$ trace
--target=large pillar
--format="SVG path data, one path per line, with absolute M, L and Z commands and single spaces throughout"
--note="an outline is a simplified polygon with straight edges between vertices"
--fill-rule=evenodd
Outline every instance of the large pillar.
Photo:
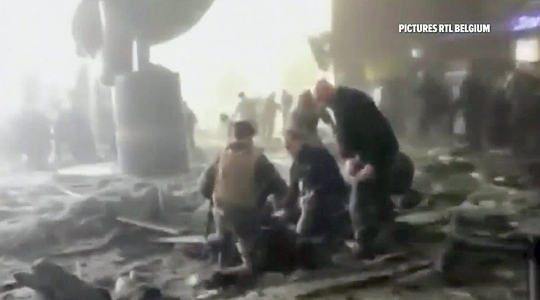
M 185 173 L 189 168 L 187 156 L 188 156 L 184 133 L 184 119 L 180 103 L 179 74 L 159 66 L 152 65 L 142 70 L 124 75 L 118 77 L 115 87 L 114 104 L 118 158 L 122 172 L 131 175 L 147 177 L 152 176 L 171 176 Z
M 104 1 L 100 2 L 102 9 L 105 23 L 104 46 L 102 51 L 103 67 L 101 80 L 104 85 L 109 86 L 113 86 L 115 82 L 115 76 L 125 74 L 133 70 L 133 46 L 135 38 L 132 25 L 129 22 L 128 16 L 129 0 L 116 0 L 112 1 Z
M 162 67 L 150 64 L 150 44 L 136 29 L 141 17 L 135 14 L 133 4 L 141 5 L 142 1 L 136 2 L 129 0 L 106 0 L 101 2 L 105 17 L 105 34 L 103 54 L 103 63 L 104 67 L 102 81 L 105 85 L 114 86 L 113 111 L 116 133 L 116 145 L 120 169 L 125 174 L 143 177 L 156 177 L 181 175 L 189 170 L 188 154 L 185 139 L 184 115 L 181 108 L 179 74 Z M 134 69 L 134 51 L 137 55 Z

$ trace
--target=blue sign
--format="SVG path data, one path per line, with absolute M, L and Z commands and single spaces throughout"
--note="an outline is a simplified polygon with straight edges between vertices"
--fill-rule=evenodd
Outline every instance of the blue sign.
M 526 15 L 520 16 L 512 20 L 511 29 L 513 31 L 521 31 L 533 29 L 538 28 L 540 28 L 540 14 L 536 14 L 538 15 Z

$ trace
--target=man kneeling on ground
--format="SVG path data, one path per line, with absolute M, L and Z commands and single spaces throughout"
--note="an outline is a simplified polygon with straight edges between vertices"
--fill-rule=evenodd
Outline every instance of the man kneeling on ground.
M 339 243 L 343 227 L 346 223 L 345 205 L 347 197 L 347 188 L 337 163 L 327 149 L 310 145 L 307 138 L 299 131 L 290 129 L 285 132 L 285 145 L 287 150 L 293 158 L 293 163 L 290 170 L 290 189 L 284 205 L 285 215 L 296 221 L 299 244 L 299 255 L 314 244 L 308 242 L 315 237 L 322 238 L 324 246 L 332 246 Z
M 213 202 L 213 211 L 217 237 L 222 238 L 229 233 L 233 233 L 238 240 L 238 250 L 243 262 L 241 266 L 226 270 L 229 272 L 248 275 L 253 273 L 253 252 L 256 241 L 259 236 L 263 217 L 268 196 L 273 195 L 278 199 L 284 198 L 287 191 L 287 185 L 274 166 L 264 154 L 262 150 L 254 145 L 253 138 L 256 132 L 254 126 L 248 121 L 237 121 L 232 124 L 233 136 L 234 140 L 228 144 L 215 161 L 205 172 L 201 184 L 201 192 L 203 196 Z

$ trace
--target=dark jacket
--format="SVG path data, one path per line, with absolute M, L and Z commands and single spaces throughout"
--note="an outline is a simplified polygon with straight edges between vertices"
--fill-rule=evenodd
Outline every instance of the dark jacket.
M 336 92 L 336 96 L 330 108 L 333 110 L 336 122 L 338 143 L 340 144 L 342 155 L 345 157 L 353 157 L 358 155 L 364 164 L 371 164 L 377 167 L 392 161 L 399 151 L 399 144 L 392 128 L 388 121 L 377 108 L 372 98 L 363 92 L 355 89 L 344 87 L 339 87 Z
M 286 196 L 288 188 L 286 183 L 274 166 L 265 155 L 261 155 L 255 164 L 254 175 L 255 183 L 258 189 L 257 194 L 259 195 L 258 199 L 260 207 L 264 206 L 266 203 L 266 199 L 271 195 L 275 195 L 278 200 Z M 214 191 L 214 187 L 219 157 L 203 172 L 199 185 L 199 189 L 202 195 L 207 199 L 212 199 L 212 195 Z M 227 147 L 243 147 L 247 144 L 237 143 L 232 143 Z
M 451 107 L 451 90 L 443 83 L 431 76 L 428 75 L 421 81 L 416 89 L 415 94 L 422 100 L 422 113 L 428 115 L 430 119 L 436 119 L 449 112 Z
M 489 96 L 489 91 L 486 85 L 482 81 L 481 79 L 473 75 L 467 75 L 464 79 L 460 87 L 460 93 L 457 105 L 464 109 L 465 118 L 475 118 L 480 121 L 483 118 L 478 118 L 480 114 L 485 113 L 486 103 Z
M 299 183 L 303 181 L 304 189 L 313 191 L 321 210 L 329 210 L 334 211 L 343 209 L 347 191 L 346 185 L 341 174 L 339 167 L 333 156 L 330 154 L 326 148 L 315 147 L 305 144 L 301 149 L 294 161 L 290 169 L 290 189 L 284 204 L 286 210 L 293 210 L 298 207 L 298 200 L 300 196 Z M 335 199 L 343 199 L 342 204 Z

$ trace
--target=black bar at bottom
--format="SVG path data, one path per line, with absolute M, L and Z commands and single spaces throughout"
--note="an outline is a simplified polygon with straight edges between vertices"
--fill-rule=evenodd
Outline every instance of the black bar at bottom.
M 528 259 L 528 282 L 529 300 L 540 300 L 540 282 L 538 277 L 539 269 L 540 241 L 540 239 L 535 237 L 531 239 L 530 248 L 527 259 Z

